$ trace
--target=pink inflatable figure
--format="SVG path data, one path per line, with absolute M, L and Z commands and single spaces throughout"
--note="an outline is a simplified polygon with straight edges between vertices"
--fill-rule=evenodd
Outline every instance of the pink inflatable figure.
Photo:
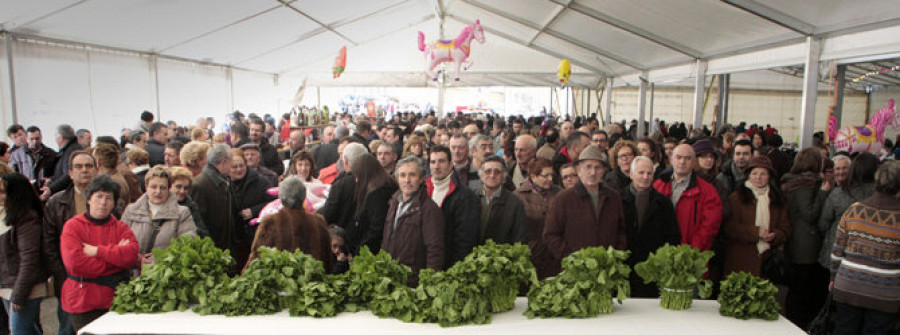
M 455 81 L 459 81 L 459 76 L 460 68 L 464 63 L 466 71 L 471 64 L 468 60 L 470 52 L 470 44 L 473 38 L 482 44 L 485 41 L 484 32 L 479 19 L 473 24 L 468 26 L 462 30 L 458 37 L 452 40 L 437 40 L 433 43 L 429 44 L 425 44 L 425 36 L 423 32 L 418 32 L 418 49 L 424 53 L 425 57 L 425 72 L 435 81 L 437 81 L 437 73 L 433 70 L 440 64 L 446 62 L 453 62 L 455 65 Z
M 330 190 L 330 185 L 319 183 L 306 183 L 307 193 L 306 199 L 304 201 L 303 208 L 310 213 L 314 213 L 323 206 Z M 283 205 L 280 199 L 277 199 L 264 206 L 257 218 L 252 219 L 249 223 L 251 225 L 257 225 L 266 216 L 274 214 L 282 209 Z M 267 190 L 267 193 L 274 196 L 278 196 L 278 187 L 274 187 Z
M 845 151 L 849 153 L 858 152 L 868 152 L 882 157 L 888 154 L 884 148 L 884 134 L 887 126 L 889 125 L 896 130 L 900 125 L 900 115 L 897 114 L 893 99 L 890 99 L 888 106 L 879 110 L 865 126 L 846 126 L 836 131 L 836 119 L 832 116 L 829 120 L 828 136 L 833 143 L 835 151 Z

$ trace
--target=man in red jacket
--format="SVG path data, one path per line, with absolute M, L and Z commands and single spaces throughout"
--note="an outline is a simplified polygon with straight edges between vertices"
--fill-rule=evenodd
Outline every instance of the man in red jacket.
M 722 204 L 715 187 L 692 173 L 695 157 L 695 152 L 690 144 L 681 144 L 674 149 L 671 159 L 673 166 L 673 172 L 664 174 L 654 182 L 654 187 L 657 191 L 671 200 L 675 207 L 676 219 L 679 225 L 683 244 L 688 244 L 703 251 L 711 249 L 713 241 L 720 227 L 722 216 Z

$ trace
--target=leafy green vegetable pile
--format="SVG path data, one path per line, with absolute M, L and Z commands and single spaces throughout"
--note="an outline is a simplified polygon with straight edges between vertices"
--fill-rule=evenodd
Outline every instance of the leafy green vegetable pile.
M 585 318 L 613 312 L 612 293 L 615 289 L 617 299 L 620 304 L 630 293 L 629 276 L 631 269 L 624 263 L 631 252 L 618 250 L 611 248 L 594 247 L 580 250 L 564 258 L 562 266 L 564 270 L 559 276 L 542 281 L 531 289 L 528 295 L 528 308 L 525 313 L 528 318 L 541 317 Z
M 720 283 L 721 292 L 718 298 L 720 305 L 720 315 L 734 317 L 740 319 L 759 318 L 767 320 L 778 320 L 780 307 L 776 300 L 777 287 L 769 281 L 744 272 L 736 272 L 730 274 L 726 279 Z
M 394 317 L 407 322 L 418 322 L 437 323 L 444 327 L 468 324 L 484 324 L 491 321 L 491 313 L 512 309 L 520 285 L 527 282 L 537 283 L 536 271 L 530 261 L 530 249 L 525 245 L 518 243 L 514 245 L 499 245 L 489 240 L 485 245 L 476 247 L 463 261 L 459 262 L 446 271 L 438 272 L 428 269 L 420 271 L 418 288 L 414 289 L 388 281 L 382 281 L 377 287 L 370 305 L 373 313 L 382 317 Z
M 413 273 L 408 266 L 401 264 L 392 258 L 387 252 L 381 251 L 376 255 L 372 254 L 368 247 L 364 246 L 360 249 L 360 254 L 354 257 L 348 272 L 343 275 L 344 292 L 347 311 L 354 311 L 360 308 L 370 307 L 370 303 L 377 294 L 383 295 L 391 293 L 398 287 L 406 287 L 407 278 Z
M 331 316 L 337 313 L 334 307 L 318 309 L 321 303 L 321 297 L 313 297 L 314 303 L 307 303 L 303 292 L 318 295 L 324 294 L 321 285 L 331 285 L 322 282 L 325 276 L 324 268 L 321 262 L 300 251 L 288 252 L 266 247 L 259 247 L 259 257 L 251 261 L 242 275 L 226 281 L 215 288 L 205 297 L 200 296 L 200 305 L 194 311 L 200 314 L 223 314 L 229 316 L 271 314 L 287 308 L 296 309 L 296 313 L 300 315 Z M 303 303 L 302 308 L 294 305 L 298 303 Z M 316 284 L 318 288 L 305 288 Z
M 707 264 L 714 254 L 711 250 L 701 252 L 696 248 L 686 245 L 673 246 L 666 244 L 649 255 L 646 261 L 636 264 L 634 269 L 639 276 L 644 279 L 645 283 L 656 282 L 660 288 L 661 302 L 661 307 L 672 310 L 683 310 L 691 307 L 694 289 L 699 287 L 699 295 L 703 298 L 709 297 L 712 292 L 712 282 L 702 278 L 707 271 Z
M 140 276 L 127 283 L 118 286 L 110 309 L 120 314 L 128 312 L 143 313 L 152 313 L 167 312 L 175 310 L 184 311 L 191 305 L 196 303 L 218 284 L 228 279 L 227 272 L 234 262 L 228 251 L 217 249 L 210 238 L 197 239 L 193 237 L 183 236 L 173 240 L 168 248 L 153 251 L 156 264 L 145 266 Z
M 375 256 L 366 248 L 351 262 L 349 272 L 339 275 L 326 275 L 321 262 L 299 251 L 289 252 L 263 247 L 259 249 L 259 257 L 251 262 L 240 277 L 230 278 L 225 274 L 234 261 L 227 252 L 216 249 L 208 238 L 197 240 L 187 236 L 174 241 L 171 247 L 155 252 L 158 263 L 147 268 L 141 276 L 118 288 L 113 308 L 117 312 L 158 312 L 187 309 L 191 304 L 198 304 L 193 310 L 200 314 L 219 314 L 231 316 L 271 314 L 287 308 L 292 316 L 330 317 L 342 311 L 356 311 L 367 307 L 380 317 L 394 317 L 407 322 L 438 323 L 443 326 L 489 323 L 493 313 L 512 309 L 520 286 L 525 283 L 537 284 L 537 276 L 530 260 L 530 250 L 525 244 L 499 245 L 491 241 L 474 249 L 471 254 L 445 272 L 424 270 L 419 273 L 419 285 L 415 290 L 407 286 L 407 278 L 412 274 L 411 269 L 393 259 L 384 250 Z

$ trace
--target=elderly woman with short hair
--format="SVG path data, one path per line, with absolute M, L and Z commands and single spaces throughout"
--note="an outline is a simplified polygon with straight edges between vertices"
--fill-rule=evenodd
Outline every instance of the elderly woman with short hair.
M 209 236 L 209 231 L 204 223 L 198 207 L 190 196 L 190 192 L 193 181 L 193 175 L 187 168 L 181 167 L 170 167 L 169 171 L 171 178 L 170 193 L 174 195 L 179 205 L 186 207 L 190 210 L 196 229 L 197 236 L 201 237 L 205 237 Z
M 126 208 L 121 221 L 126 223 L 133 231 L 139 243 L 142 263 L 152 263 L 152 249 L 162 249 L 168 247 L 173 239 L 183 235 L 196 236 L 196 228 L 190 211 L 187 207 L 179 205 L 175 196 L 170 195 L 171 176 L 165 167 L 159 165 L 149 169 L 145 177 L 146 193 Z
M 279 197 L 284 207 L 276 213 L 264 217 L 256 231 L 247 264 L 258 257 L 258 248 L 264 246 L 287 251 L 293 251 L 298 249 L 322 262 L 327 273 L 331 273 L 334 262 L 334 255 L 331 251 L 331 240 L 326 222 L 320 215 L 307 213 L 303 208 L 303 203 L 306 197 L 306 188 L 300 177 L 294 175 L 285 179 L 279 186 Z

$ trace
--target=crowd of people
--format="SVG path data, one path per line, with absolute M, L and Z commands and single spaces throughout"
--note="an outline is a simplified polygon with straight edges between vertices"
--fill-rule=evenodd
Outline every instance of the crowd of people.
M 560 260 L 581 248 L 600 246 L 632 251 L 628 263 L 633 266 L 664 244 L 685 244 L 717 253 L 709 265 L 709 278 L 719 282 L 732 272 L 745 271 L 779 283 L 786 318 L 805 330 L 831 294 L 837 306 L 836 334 L 881 334 L 893 330 L 900 306 L 900 162 L 882 161 L 873 154 L 833 153 L 818 135 L 814 146 L 796 151 L 782 149 L 783 142 L 776 128 L 742 124 L 717 130 L 693 129 L 682 123 L 651 122 L 648 134 L 637 134 L 636 122 L 601 125 L 595 117 L 564 118 L 450 114 L 446 115 L 399 113 L 388 118 L 335 114 L 324 127 L 297 127 L 286 114 L 280 123 L 270 116 L 232 114 L 226 132 L 216 132 L 211 119 L 203 118 L 188 126 L 154 121 L 154 114 L 144 111 L 136 128 L 123 130 L 118 138 L 64 125 L 55 128 L 56 152 L 43 144 L 42 129 L 13 124 L 6 131 L 12 145 L 0 141 L 0 290 L 13 334 L 40 334 L 38 315 L 43 297 L 59 296 L 59 334 L 71 334 L 108 311 L 117 284 L 134 276 L 143 264 L 153 264 L 152 250 L 166 247 L 176 236 L 209 236 L 218 248 L 230 250 L 237 262 L 231 274 L 238 274 L 263 246 L 303 251 L 322 261 L 327 271 L 339 274 L 364 246 L 373 252 L 384 251 L 414 270 L 408 284 L 415 286 L 420 269 L 446 270 L 486 241 L 528 244 L 539 278 L 553 277 L 561 271 Z M 631 274 L 632 297 L 658 297 L 658 288 Z M 325 202 L 314 206 L 308 201 L 311 185 L 330 185 Z M 259 220 L 264 207 L 277 199 L 284 208 Z

